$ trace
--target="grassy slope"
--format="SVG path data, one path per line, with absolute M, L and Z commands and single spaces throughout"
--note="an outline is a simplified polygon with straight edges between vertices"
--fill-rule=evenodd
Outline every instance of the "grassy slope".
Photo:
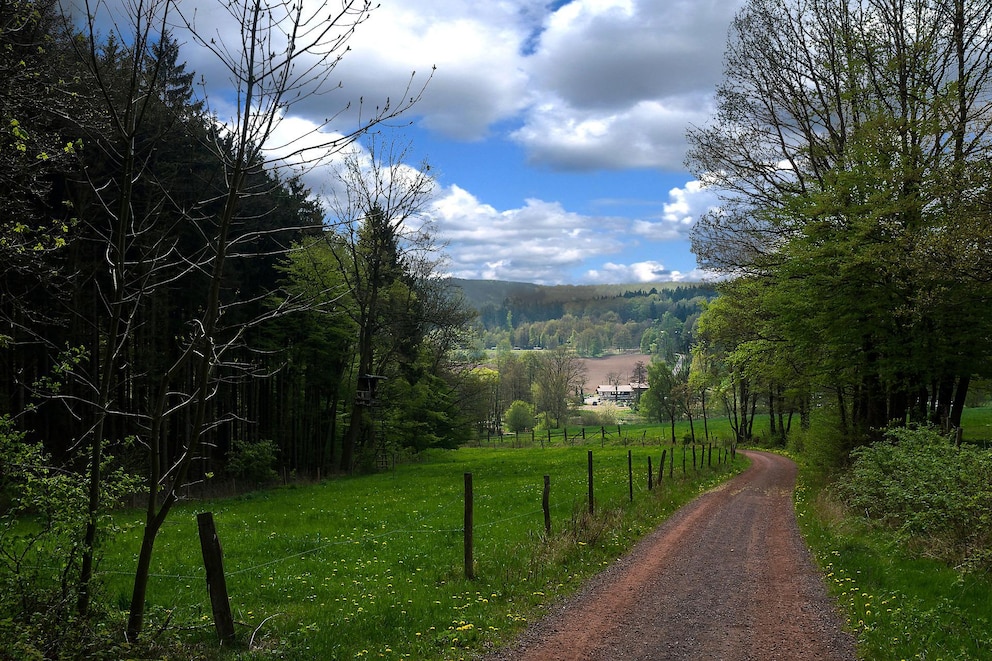
M 631 445 L 635 474 L 634 505 L 628 503 L 627 448 L 590 443 L 587 447 L 467 449 L 433 454 L 425 463 L 403 466 L 390 474 L 334 480 L 315 485 L 284 488 L 233 499 L 186 505 L 175 512 L 159 541 L 149 594 L 149 632 L 164 624 L 184 631 L 185 646 L 154 649 L 152 654 L 210 658 L 217 656 L 196 536 L 195 513 L 207 505 L 213 511 L 224 550 L 227 581 L 242 648 L 228 656 L 306 659 L 397 658 L 436 659 L 465 657 L 503 641 L 628 548 L 678 506 L 728 474 L 722 471 L 693 473 L 689 459 L 689 479 L 682 479 L 678 460 L 674 480 L 665 475 L 665 488 L 648 493 L 645 474 L 648 454 L 658 463 L 660 447 Z M 133 565 L 137 528 L 108 550 L 101 568 L 112 596 L 124 607 L 128 596 L 127 572 Z M 463 493 L 465 472 L 472 472 L 475 491 L 475 581 L 463 578 Z M 552 536 L 544 536 L 541 498 L 544 474 L 551 475 Z M 596 517 L 587 517 L 587 450 L 594 450 Z

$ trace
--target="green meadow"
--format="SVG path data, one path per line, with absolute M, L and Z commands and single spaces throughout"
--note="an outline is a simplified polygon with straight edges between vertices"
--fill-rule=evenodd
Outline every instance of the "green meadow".
M 212 511 L 224 553 L 225 572 L 237 633 L 236 646 L 222 652 L 229 658 L 336 659 L 372 658 L 454 659 L 471 657 L 508 640 L 557 600 L 579 588 L 583 581 L 617 558 L 679 506 L 744 467 L 746 460 L 720 465 L 714 448 L 712 466 L 693 470 L 690 448 L 683 475 L 681 447 L 677 447 L 674 465 L 668 461 L 661 486 L 648 491 L 647 460 L 651 455 L 655 482 L 662 450 L 673 451 L 668 443 L 640 444 L 643 435 L 604 445 L 590 435 L 586 445 L 515 449 L 507 445 L 429 452 L 421 460 L 378 475 L 330 479 L 316 484 L 287 486 L 226 499 L 185 503 L 174 512 L 158 540 L 148 595 L 147 635 L 154 642 L 156 630 L 168 630 L 169 647 L 142 648 L 140 652 L 175 658 L 216 658 L 218 653 L 197 533 L 196 513 Z M 140 533 L 137 513 L 124 513 L 115 520 L 126 531 L 105 548 L 99 569 L 111 602 L 126 610 Z M 474 508 L 474 580 L 465 578 L 464 530 L 465 474 L 472 473 Z M 545 474 L 550 477 L 551 534 L 546 534 L 542 501 Z M 588 515 L 588 452 L 593 451 L 595 514 Z M 628 471 L 628 451 L 633 469 L 633 501 Z M 177 631 L 182 647 L 174 647 Z

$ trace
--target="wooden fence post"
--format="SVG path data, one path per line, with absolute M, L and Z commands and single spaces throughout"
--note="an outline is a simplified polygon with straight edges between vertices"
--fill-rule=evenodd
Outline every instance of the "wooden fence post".
M 473 498 L 472 473 L 464 473 L 465 498 L 464 513 L 464 563 L 466 579 L 470 580 L 474 579 L 473 538 Z
M 223 566 L 222 549 L 216 532 L 212 512 L 204 512 L 197 515 L 197 522 L 203 560 L 206 573 L 206 579 L 216 631 L 222 643 L 233 643 L 235 634 Z
M 590 515 L 594 515 L 594 491 L 593 468 L 593 451 L 589 449 L 588 454 L 588 506 Z
M 667 449 L 664 449 L 661 457 L 661 461 L 659 467 L 658 484 L 660 488 L 663 482 L 663 477 L 666 460 Z
M 544 486 L 542 502 L 542 508 L 544 513 L 545 527 L 546 533 L 551 534 L 550 499 L 550 475 L 544 475 Z
M 647 459 L 648 469 L 648 489 L 650 492 L 653 488 L 653 475 L 652 460 L 650 454 Z

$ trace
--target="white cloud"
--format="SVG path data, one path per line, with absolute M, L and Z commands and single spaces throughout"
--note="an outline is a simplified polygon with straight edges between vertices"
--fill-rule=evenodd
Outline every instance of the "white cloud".
M 741 2 L 721 0 L 574 0 L 549 17 L 533 57 L 528 62 L 536 102 L 525 113 L 523 126 L 513 136 L 528 150 L 533 161 L 564 169 L 655 167 L 680 171 L 685 149 L 684 133 L 688 123 L 702 123 L 710 114 L 710 99 L 722 70 L 722 56 L 728 24 Z
M 620 169 L 649 167 L 680 171 L 685 152 L 685 127 L 691 123 L 701 123 L 707 115 L 678 99 L 664 101 L 646 100 L 616 112 L 579 110 L 561 102 L 545 104 L 530 111 L 525 125 L 513 133 L 512 137 L 526 148 L 531 162 L 563 170 Z
M 367 114 L 376 104 L 400 102 L 413 71 L 417 73 L 410 93 L 418 91 L 436 65 L 432 80 L 409 116 L 431 131 L 460 140 L 484 139 L 492 127 L 509 122 L 520 124 L 510 135 L 527 151 L 530 161 L 559 169 L 619 169 L 633 167 L 657 167 L 675 171 L 682 170 L 686 125 L 705 121 L 713 88 L 720 75 L 727 26 L 739 3 L 720 0 L 574 0 L 552 12 L 528 0 L 480 3 L 463 0 L 385 0 L 349 40 L 350 50 L 337 66 L 328 83 L 342 82 L 342 89 L 330 89 L 327 94 L 305 99 L 292 111 L 319 121 L 354 101 L 353 109 L 340 117 L 346 130 L 361 97 Z
M 528 20 L 514 2 L 496 3 L 478 3 L 463 1 L 433 2 L 429 0 L 385 0 L 353 37 L 352 50 L 339 66 L 345 85 L 369 99 L 394 99 L 413 71 L 424 81 L 433 67 L 437 67 L 422 99 L 410 114 L 422 117 L 423 126 L 458 139 L 478 139 L 486 134 L 490 125 L 517 114 L 529 102 L 528 79 L 523 69 L 522 50 L 529 33 Z
M 686 238 L 699 217 L 718 206 L 719 200 L 716 192 L 698 181 L 689 181 L 682 187 L 674 187 L 669 192 L 669 201 L 663 205 L 663 212 L 658 218 L 650 220 L 636 220 L 633 224 L 633 232 L 650 240 L 665 240 Z
M 712 274 L 699 268 L 688 271 L 670 270 L 665 268 L 663 264 L 655 261 L 647 261 L 628 264 L 605 263 L 600 269 L 589 269 L 583 278 L 586 282 L 594 284 L 627 283 L 676 282 L 696 282 L 713 279 Z
M 521 208 L 499 211 L 490 205 L 479 202 L 473 195 L 457 186 L 452 186 L 439 195 L 433 207 L 432 214 L 440 237 L 448 242 L 449 270 L 456 277 L 550 282 L 564 282 L 569 270 L 579 266 L 587 260 L 620 250 L 622 243 L 603 229 L 614 230 L 627 221 L 606 217 L 589 217 L 567 211 L 558 203 L 531 199 Z
M 348 41 L 350 49 L 329 73 L 323 94 L 302 94 L 268 146 L 273 154 L 285 156 L 293 139 L 325 124 L 330 131 L 346 132 L 356 127 L 358 118 L 389 98 L 394 106 L 416 91 L 437 66 L 423 97 L 395 126 L 412 120 L 431 132 L 461 141 L 477 141 L 479 152 L 458 162 L 461 168 L 484 168 L 493 138 L 512 139 L 530 161 L 547 171 L 654 169 L 682 172 L 687 124 L 703 124 L 711 114 L 712 91 L 720 78 L 727 25 L 744 0 L 573 0 L 564 4 L 516 0 L 383 0 Z M 505 189 L 523 191 L 509 209 L 496 209 L 455 185 L 460 172 L 447 171 L 446 187 L 437 192 L 433 215 L 441 238 L 448 241 L 453 275 L 550 282 L 565 282 L 584 272 L 588 281 L 643 281 L 700 277 L 665 266 L 664 241 L 683 241 L 696 218 L 717 203 L 716 196 L 694 181 L 670 190 L 658 214 L 637 219 L 575 213 L 568 208 L 586 208 L 581 191 L 543 190 L 515 173 Z M 223 88 L 230 76 L 213 57 L 176 29 L 189 69 L 206 79 L 215 108 L 231 97 Z M 184 7 L 197 6 L 197 22 L 205 38 L 222 37 L 237 46 L 239 32 L 222 4 L 182 0 Z M 334 179 L 324 168 L 311 171 L 303 179 L 318 193 L 330 195 Z M 340 5 L 302 0 L 306 6 L 332 11 Z M 502 185 L 500 172 L 493 166 L 494 185 Z M 412 89 L 404 93 L 413 71 L 417 72 Z M 107 6 L 123 6 L 123 0 L 110 0 Z M 621 251 L 627 264 L 615 262 Z M 564 202 L 545 201 L 551 195 Z
M 348 50 L 333 67 L 312 72 L 318 76 L 327 73 L 323 94 L 309 96 L 307 86 L 290 112 L 318 124 L 336 117 L 329 129 L 345 132 L 357 126 L 359 110 L 366 117 L 388 99 L 394 107 L 408 100 L 438 67 L 422 98 L 407 117 L 440 134 L 461 140 L 483 139 L 493 126 L 518 125 L 513 137 L 527 150 L 532 161 L 560 169 L 651 167 L 681 170 L 685 128 L 688 122 L 701 122 L 710 114 L 709 99 L 722 71 L 722 56 L 728 23 L 743 0 L 573 0 L 553 10 L 532 0 L 506 0 L 480 3 L 473 0 L 383 0 L 347 41 Z M 240 27 L 224 5 L 180 0 L 187 17 L 193 19 L 203 39 L 238 47 Z M 222 105 L 230 73 L 177 25 L 173 33 L 184 45 L 183 57 L 206 81 L 213 101 Z M 340 6 L 312 0 L 303 0 L 305 9 L 333 16 Z M 122 0 L 111 0 L 105 7 L 122 7 Z M 406 89 L 413 71 L 417 72 L 411 89 Z M 304 57 L 297 70 L 306 70 Z

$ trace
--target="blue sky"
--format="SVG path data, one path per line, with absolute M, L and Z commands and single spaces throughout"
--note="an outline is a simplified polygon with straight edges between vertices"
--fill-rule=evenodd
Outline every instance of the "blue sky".
M 713 94 L 721 79 L 727 29 L 742 0 L 580 0 L 545 2 L 529 0 L 383 0 L 350 40 L 351 49 L 334 72 L 343 88 L 292 107 L 286 132 L 328 115 L 328 105 L 352 99 L 381 100 L 401 92 L 414 69 L 418 79 L 437 67 L 422 99 L 405 117 L 411 124 L 402 131 L 417 158 L 427 158 L 437 185 L 429 212 L 446 247 L 448 273 L 458 277 L 575 284 L 703 279 L 689 248 L 688 233 L 695 219 L 717 203 L 715 194 L 702 188 L 684 168 L 685 130 L 691 124 L 705 124 L 713 112 Z M 191 47 L 183 51 L 189 66 L 209 82 L 224 79 L 208 60 Z M 327 173 L 319 168 L 307 174 L 307 182 L 317 192 L 326 191 Z M 197 9 L 201 30 L 212 20 L 211 9 Z

